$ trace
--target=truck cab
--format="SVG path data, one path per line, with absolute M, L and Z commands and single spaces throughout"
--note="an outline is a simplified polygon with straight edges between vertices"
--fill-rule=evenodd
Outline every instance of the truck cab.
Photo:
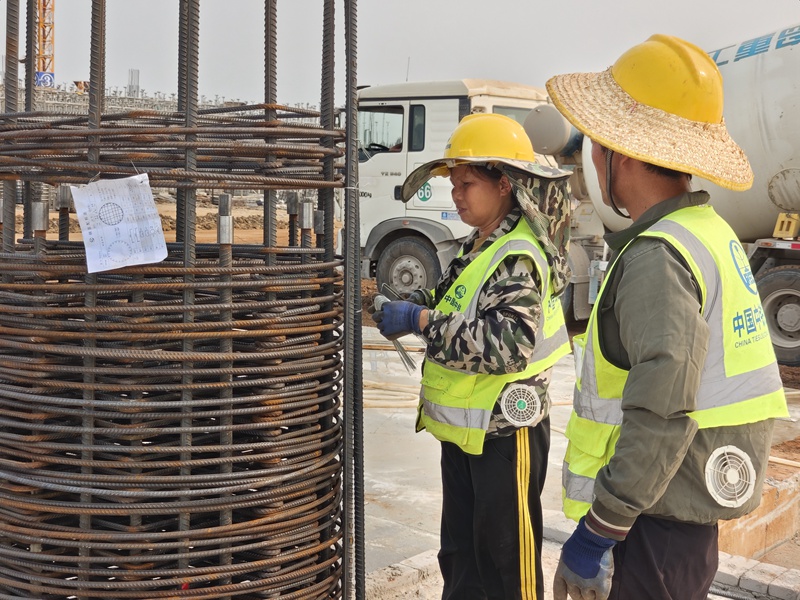
M 447 178 L 430 179 L 407 204 L 400 199 L 400 187 L 408 174 L 422 164 L 442 157 L 450 135 L 462 117 L 472 113 L 500 113 L 515 119 L 522 124 L 531 110 L 547 102 L 546 92 L 541 88 L 490 80 L 464 79 L 449 81 L 410 83 L 365 87 L 358 91 L 359 183 L 362 278 L 376 277 L 379 288 L 387 283 L 400 294 L 434 286 L 442 271 L 455 255 L 471 228 L 460 221 L 451 198 L 451 184 Z

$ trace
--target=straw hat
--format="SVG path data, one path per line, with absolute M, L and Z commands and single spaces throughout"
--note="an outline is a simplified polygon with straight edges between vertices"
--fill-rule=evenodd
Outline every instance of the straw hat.
M 748 189 L 753 183 L 753 173 L 746 155 L 728 134 L 722 114 L 723 104 L 722 77 L 714 61 L 703 50 L 679 38 L 657 34 L 623 54 L 612 67 L 603 72 L 559 75 L 546 82 L 547 90 L 556 107 L 575 127 L 593 140 L 614 151 L 645 162 L 701 177 L 728 189 L 739 191 Z
M 548 179 L 558 179 L 571 176 L 570 172 L 537 163 L 531 142 L 522 125 L 507 116 L 495 113 L 476 113 L 464 117 L 451 135 L 442 158 L 425 163 L 410 173 L 403 183 L 401 193 L 403 201 L 409 200 L 433 176 L 449 176 L 449 170 L 458 165 L 470 164 L 499 167 L 505 166 L 540 177 Z

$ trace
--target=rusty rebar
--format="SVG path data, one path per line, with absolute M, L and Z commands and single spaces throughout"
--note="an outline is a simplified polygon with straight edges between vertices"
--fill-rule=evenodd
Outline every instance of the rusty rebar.
M 188 283 L 180 244 L 170 244 L 166 261 L 89 275 L 83 255 L 71 244 L 48 240 L 43 256 L 70 248 L 69 259 L 60 254 L 53 264 L 35 258 L 32 246 L 23 244 L 0 260 L 14 281 L 0 291 L 0 452 L 4 483 L 0 498 L 0 589 L 37 597 L 206 598 L 227 596 L 306 598 L 337 594 L 341 545 L 341 430 L 340 426 L 342 277 L 339 262 L 324 262 L 325 249 L 271 249 L 276 265 L 256 261 L 263 249 L 232 245 L 201 245 Z M 305 292 L 333 288 L 331 298 Z M 187 306 L 186 285 L 194 289 Z M 320 310 L 325 305 L 336 307 L 330 314 Z M 265 288 L 275 299 L 263 301 Z
M 264 103 L 199 109 L 198 102 L 200 0 L 180 0 L 178 100 L 177 112 L 138 110 L 104 113 L 106 0 L 92 0 L 88 113 L 82 116 L 35 110 L 30 39 L 37 19 L 29 0 L 25 112 L 18 112 L 17 83 L 19 0 L 8 0 L 5 109 L 0 116 L 0 178 L 5 192 L 0 275 L 0 518 L 0 596 L 43 600 L 111 598 L 181 598 L 221 600 L 231 598 L 342 598 L 344 498 L 352 484 L 344 484 L 342 423 L 344 276 L 333 246 L 333 191 L 344 183 L 335 162 L 343 156 L 344 133 L 333 122 L 333 80 L 325 77 L 321 112 L 277 104 L 276 0 L 265 0 L 267 74 Z M 28 223 L 31 201 L 46 185 L 85 184 L 94 178 L 117 178 L 147 172 L 152 186 L 177 190 L 177 234 L 163 262 L 88 274 L 83 243 L 69 240 L 69 208 L 59 200 L 59 239 L 48 239 L 40 218 L 36 232 L 24 225 L 21 240 L 15 230 L 17 184 L 25 185 L 24 223 Z M 195 243 L 197 189 L 258 190 L 264 194 L 264 245 Z M 323 190 L 317 209 L 324 214 L 324 228 L 305 220 L 299 246 L 279 247 L 276 232 L 277 190 Z M 334 25 L 329 1 L 323 28 L 329 47 Z M 219 215 L 235 223 L 226 208 Z

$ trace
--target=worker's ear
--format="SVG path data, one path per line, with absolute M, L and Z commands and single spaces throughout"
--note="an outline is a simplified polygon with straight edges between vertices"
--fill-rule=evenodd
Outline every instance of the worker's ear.
M 632 158 L 615 151 L 613 159 L 613 167 L 614 171 L 619 172 L 620 169 L 627 169 L 633 167 L 644 167 L 644 162 Z
M 505 174 L 499 179 L 500 190 L 503 195 L 510 194 L 512 187 L 508 178 Z

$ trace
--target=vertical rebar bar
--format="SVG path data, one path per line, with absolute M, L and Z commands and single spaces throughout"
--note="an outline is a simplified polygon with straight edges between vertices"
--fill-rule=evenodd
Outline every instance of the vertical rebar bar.
M 186 107 L 187 85 L 187 70 L 186 61 L 188 38 L 188 0 L 179 0 L 179 20 L 178 27 L 179 31 L 178 52 L 178 78 L 177 109 L 178 113 L 185 113 Z M 186 190 L 179 187 L 176 191 L 176 242 L 182 242 L 186 217 Z
M 320 117 L 320 124 L 323 129 L 333 130 L 335 117 L 335 10 L 336 1 L 332 0 L 327 0 L 324 7 L 322 46 Z M 317 239 L 317 246 L 326 248 L 325 261 L 333 259 L 334 212 L 334 191 L 331 187 L 318 190 L 318 209 L 324 211 L 325 217 L 323 239 Z M 322 159 L 323 177 L 326 181 L 333 181 L 335 174 L 335 156 L 329 155 Z M 326 148 L 334 148 L 335 142 L 332 136 L 326 136 L 321 139 L 321 145 Z M 326 246 L 325 239 L 330 242 Z
M 18 112 L 18 65 L 19 43 L 19 0 L 7 0 L 6 31 L 5 80 L 4 82 L 5 102 L 4 112 L 9 113 Z M 16 181 L 4 181 L 3 187 L 3 252 L 14 252 L 16 229 Z M 16 119 L 9 119 L 12 124 Z M 6 277 L 3 281 L 10 281 Z
M 92 17 L 90 63 L 90 75 L 88 121 L 88 127 L 95 129 L 100 128 L 104 103 L 105 85 L 105 63 L 106 7 L 105 0 L 92 0 Z M 99 163 L 100 155 L 100 149 L 93 140 L 98 139 L 94 137 L 89 142 L 88 161 L 92 163 Z
M 186 66 L 185 127 L 190 128 L 196 127 L 198 116 L 199 32 L 200 0 L 188 0 L 186 11 L 186 31 L 185 62 Z M 185 196 L 185 205 L 182 242 L 184 267 L 190 269 L 196 264 L 196 193 L 194 189 L 187 189 Z M 187 361 L 182 364 L 188 373 L 183 376 L 183 383 L 187 386 L 180 392 L 184 404 L 182 426 L 187 428 L 192 424 L 191 408 L 186 408 L 191 405 L 193 393 L 189 385 L 193 383 L 193 377 L 189 372 L 194 366 L 193 362 Z M 196 277 L 188 271 L 184 276 L 184 280 L 188 285 L 183 294 L 184 305 L 193 305 L 195 301 L 195 292 L 191 287 Z M 190 172 L 197 169 L 197 150 L 189 146 L 185 153 L 185 169 Z M 179 517 L 179 531 L 191 531 L 191 513 L 182 512 Z M 181 445 L 187 448 L 191 447 L 193 434 L 186 432 L 181 435 Z M 182 344 L 183 352 L 190 353 L 194 351 L 194 341 L 186 338 Z M 185 311 L 183 317 L 183 323 L 192 323 L 195 317 L 193 311 Z M 180 474 L 187 477 L 191 474 L 191 467 L 183 465 Z M 188 559 L 183 557 L 178 560 L 179 568 L 189 567 Z M 186 142 L 196 141 L 196 134 L 187 134 Z M 184 460 L 188 462 L 191 456 L 191 452 L 186 452 Z
M 69 230 L 70 224 L 69 218 L 71 199 L 71 193 L 68 185 L 62 185 L 57 188 L 56 195 L 58 214 L 58 238 L 61 242 L 69 240 L 70 234 Z
M 362 410 L 363 390 L 361 319 L 362 308 L 360 270 L 361 256 L 360 247 L 358 182 L 357 125 L 357 0 L 345 0 L 345 48 L 346 72 L 345 131 L 346 135 L 345 164 L 345 218 L 344 231 L 345 293 L 345 452 L 351 455 L 345 457 L 345 497 L 352 497 L 352 508 L 345 507 L 345 520 L 353 519 L 350 528 L 345 522 L 345 543 L 353 547 L 345 549 L 344 585 L 350 585 L 350 572 L 353 565 L 348 561 L 351 551 L 355 556 L 355 570 L 353 574 L 355 599 L 360 600 L 365 598 L 364 514 L 363 416 Z M 353 596 L 345 591 L 345 598 Z
M 90 74 L 88 117 L 88 128 L 99 129 L 101 124 L 105 83 L 105 45 L 106 23 L 106 0 L 92 0 L 91 11 Z M 85 369 L 83 378 L 86 385 L 83 396 L 89 406 L 95 401 L 95 373 L 96 359 L 88 352 L 83 362 Z M 90 414 L 83 418 L 82 425 L 85 431 L 82 435 L 82 459 L 88 463 L 93 459 L 92 447 L 94 443 L 94 434 L 95 420 Z M 84 304 L 88 310 L 84 318 L 88 322 L 97 321 L 93 310 L 97 305 L 97 292 L 90 290 L 85 293 Z M 87 153 L 87 162 L 100 164 L 100 151 L 90 140 Z M 92 514 L 82 514 L 79 522 L 82 530 L 92 530 Z M 81 503 L 91 504 L 93 496 L 89 493 L 82 493 L 80 499 Z M 97 283 L 97 275 L 87 273 L 86 280 L 90 286 Z M 90 337 L 84 341 L 84 347 L 94 349 L 97 343 Z M 93 467 L 83 466 L 80 471 L 87 476 L 93 474 Z M 81 556 L 91 557 L 90 549 L 81 549 Z M 90 562 L 80 564 L 83 569 L 89 569 Z
M 323 5 L 322 50 L 321 55 L 320 123 L 323 129 L 333 130 L 334 120 L 334 88 L 335 78 L 334 74 L 335 34 L 335 14 L 336 0 L 326 0 Z M 316 231 L 316 245 L 325 249 L 325 262 L 333 259 L 333 189 L 317 191 L 317 206 L 319 210 L 328 210 L 321 231 Z M 322 178 L 327 181 L 334 181 L 334 158 L 330 156 L 322 160 Z M 312 201 L 304 199 L 301 205 L 301 222 L 305 213 L 312 213 Z M 323 147 L 331 148 L 335 145 L 332 137 L 325 136 L 320 140 Z M 322 294 L 329 297 L 333 291 L 332 285 L 325 285 Z M 322 340 L 326 343 L 332 340 L 332 332 L 328 332 Z M 304 232 L 301 236 L 301 245 L 309 243 Z M 329 305 L 321 307 L 324 312 L 333 308 Z M 308 214 L 311 219 L 313 226 L 313 214 Z M 328 427 L 332 417 L 329 417 Z
M 25 68 L 25 110 L 29 112 L 33 111 L 35 96 L 35 84 L 38 29 L 38 9 L 37 0 L 27 0 L 26 21 L 26 45 Z
M 265 65 L 264 69 L 265 75 L 265 103 L 272 105 L 277 103 L 277 0 L 265 0 Z M 263 207 L 264 223 L 264 245 L 268 247 L 277 247 L 277 194 L 275 190 L 265 190 Z M 274 122 L 276 118 L 276 111 L 268 107 L 265 112 L 267 122 Z M 274 255 L 270 253 L 267 257 L 267 264 L 274 264 Z M 277 157 L 270 155 L 265 158 L 267 163 L 274 162 Z
M 35 92 L 35 82 L 38 28 L 38 11 L 37 0 L 26 0 L 26 44 L 25 67 L 25 112 L 32 112 L 34 108 Z M 41 189 L 41 183 L 26 181 L 23 185 L 23 200 L 24 204 L 23 215 L 23 238 L 29 238 L 32 232 L 31 219 L 31 207 L 39 198 L 40 194 L 36 193 Z
M 219 265 L 222 270 L 232 266 L 233 220 L 230 194 L 220 194 L 218 206 L 218 239 Z M 234 378 L 229 374 L 221 375 L 220 382 L 227 384 L 220 391 L 221 407 L 225 414 L 221 419 L 222 431 L 220 435 L 220 445 L 224 448 L 230 448 L 233 443 L 233 433 L 231 429 L 234 420 L 230 415 L 233 408 L 232 400 L 234 391 L 230 385 Z M 223 274 L 221 278 L 220 302 L 224 305 L 230 305 L 233 300 L 233 291 L 230 285 L 233 278 L 231 274 Z M 220 510 L 219 525 L 223 527 L 230 526 L 233 522 L 233 516 L 230 507 Z M 231 353 L 233 349 L 233 341 L 229 338 L 223 338 L 220 342 L 219 351 L 223 353 Z M 230 552 L 224 552 L 220 554 L 219 563 L 222 567 L 233 564 Z M 231 322 L 233 318 L 233 310 L 227 309 L 220 311 L 220 320 Z M 234 471 L 231 463 L 226 463 L 220 470 L 228 475 Z M 220 364 L 221 369 L 233 369 L 233 361 L 228 361 Z M 231 578 L 227 577 L 220 580 L 221 585 L 226 585 L 231 582 Z M 227 458 L 232 456 L 232 452 L 225 452 L 220 455 Z M 219 600 L 229 600 L 231 596 L 224 596 Z

